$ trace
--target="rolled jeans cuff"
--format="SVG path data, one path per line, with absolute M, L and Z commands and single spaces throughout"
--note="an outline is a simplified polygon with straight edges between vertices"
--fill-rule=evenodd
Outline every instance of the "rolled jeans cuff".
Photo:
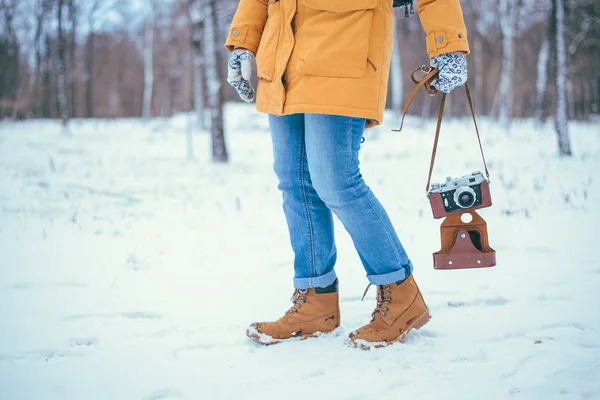
M 366 275 L 371 285 L 386 285 L 400 281 L 404 281 L 409 277 L 413 270 L 412 262 L 408 261 L 410 262 L 406 265 L 402 266 L 399 270 L 384 274 L 372 275 Z
M 328 273 L 317 277 L 299 278 L 294 278 L 294 289 L 307 289 L 317 287 L 326 287 L 332 284 L 337 278 L 335 271 L 332 271 Z

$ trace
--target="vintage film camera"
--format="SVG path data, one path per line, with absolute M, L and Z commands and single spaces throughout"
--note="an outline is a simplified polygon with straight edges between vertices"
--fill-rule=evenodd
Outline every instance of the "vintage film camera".
M 492 202 L 489 187 L 489 182 L 481 171 L 476 171 L 468 175 L 456 178 L 447 177 L 445 183 L 433 183 L 427 195 L 429 198 L 433 212 L 434 218 L 440 218 L 455 214 L 460 214 L 477 209 L 491 206 Z
M 441 226 L 441 238 L 442 246 L 441 250 L 433 254 L 435 269 L 456 269 L 490 267 L 496 265 L 495 251 L 489 246 L 486 222 L 474 210 L 491 206 L 492 202 L 489 184 L 489 180 L 479 170 L 468 175 L 457 178 L 447 177 L 444 183 L 433 183 L 427 194 L 431 205 L 434 218 L 438 219 L 446 217 Z

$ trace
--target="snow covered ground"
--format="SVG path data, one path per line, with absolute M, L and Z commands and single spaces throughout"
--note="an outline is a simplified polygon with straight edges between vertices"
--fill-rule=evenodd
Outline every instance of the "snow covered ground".
M 0 122 L 0 400 L 292 399 L 428 399 L 461 400 L 528 399 L 600 399 L 600 266 L 596 228 L 600 225 L 600 129 L 598 123 L 573 123 L 570 127 L 575 157 L 562 159 L 556 157 L 556 140 L 550 125 L 539 129 L 529 122 L 515 123 L 508 135 L 499 127 L 482 120 L 482 134 L 491 172 L 494 206 L 480 212 L 488 222 L 491 245 L 497 250 L 498 267 L 468 271 L 433 271 L 431 254 L 439 249 L 439 220 L 433 220 L 424 189 L 435 122 L 410 119 L 403 133 L 390 132 L 391 125 L 367 133 L 362 152 L 363 175 L 387 209 L 416 267 L 415 275 L 434 318 L 404 343 L 368 353 L 344 346 L 344 336 L 262 347 L 248 341 L 243 333 L 249 322 L 279 317 L 288 307 L 292 289 L 292 257 L 274 174 L 266 118 L 244 105 L 228 106 L 227 136 L 232 162 L 221 166 L 209 162 L 208 136 L 196 135 L 196 162 L 185 161 L 186 115 L 166 120 L 73 121 L 70 135 L 63 135 L 57 122 Z M 367 321 L 374 306 L 374 289 L 362 303 L 360 299 L 367 282 L 348 235 L 337 223 L 342 326 L 347 334 Z M 435 174 L 436 180 L 482 168 L 470 121 L 457 119 L 444 124 Z

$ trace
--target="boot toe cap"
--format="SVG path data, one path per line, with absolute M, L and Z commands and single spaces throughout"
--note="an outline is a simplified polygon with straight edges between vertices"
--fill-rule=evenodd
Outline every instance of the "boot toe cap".
M 368 326 L 365 326 L 353 332 L 349 335 L 349 339 L 353 342 L 358 343 L 358 341 L 361 341 L 373 343 L 386 342 L 387 338 L 383 334 L 383 333 L 378 330 Z
M 274 337 L 274 331 L 268 327 L 269 323 L 253 323 L 249 325 L 246 331 L 246 335 L 251 339 L 259 343 L 268 345 L 277 343 L 280 338 Z

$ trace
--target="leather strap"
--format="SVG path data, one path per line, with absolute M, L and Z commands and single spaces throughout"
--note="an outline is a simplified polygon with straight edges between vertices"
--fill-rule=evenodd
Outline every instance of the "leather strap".
M 408 111 L 411 104 L 421 87 L 425 86 L 427 91 L 430 95 L 434 95 L 438 92 L 435 88 L 431 87 L 431 82 L 433 82 L 438 73 L 437 69 L 431 67 L 424 66 L 416 68 L 412 71 L 411 76 L 411 80 L 417 85 L 410 94 L 406 104 L 404 108 L 401 120 L 401 125 L 399 129 L 392 131 L 400 132 L 402 129 L 405 117 Z M 424 71 L 425 75 L 419 81 L 415 77 L 415 73 Z
M 435 158 L 436 155 L 440 129 L 443 116 L 444 104 L 445 106 L 446 93 L 442 93 L 442 98 L 441 98 L 439 110 L 435 136 L 430 165 L 427 183 L 426 187 L 426 191 L 429 190 L 431 178 L 433 170 Z
M 414 70 L 411 74 L 411 79 L 416 85 L 410 95 L 404 108 L 401 120 L 401 125 L 399 129 L 392 131 L 399 132 L 402 130 L 405 117 L 411 104 L 421 87 L 425 87 L 429 95 L 434 95 L 439 92 L 430 85 L 436 78 L 439 72 L 437 69 L 431 67 L 423 66 Z M 435 136 L 427 182 L 426 191 L 430 190 L 429 189 L 436 155 L 444 108 L 446 96 L 446 93 L 442 93 L 442 96 L 439 109 Z M 468 102 L 475 128 L 482 158 L 484 165 L 486 177 L 489 178 L 489 173 L 483 150 L 471 96 L 467 82 L 464 85 Z M 418 81 L 415 77 L 416 72 L 422 72 L 426 74 Z
M 474 107 L 473 105 L 469 87 L 466 81 L 464 85 L 467 97 L 469 106 L 473 120 L 476 132 L 484 166 L 486 177 L 489 178 L 489 173 L 482 146 L 475 115 Z

